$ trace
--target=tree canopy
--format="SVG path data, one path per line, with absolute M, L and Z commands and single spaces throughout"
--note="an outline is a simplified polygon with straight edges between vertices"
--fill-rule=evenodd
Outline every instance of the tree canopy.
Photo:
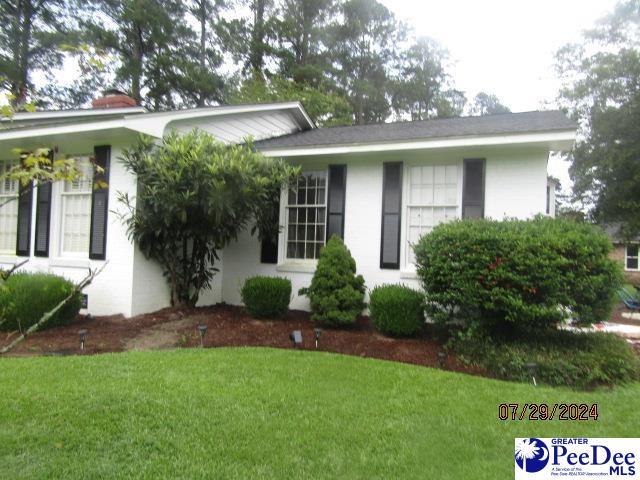
M 44 108 L 74 108 L 85 106 L 99 91 L 112 88 L 127 92 L 140 104 L 151 110 L 209 106 L 239 101 L 289 100 L 296 94 L 318 123 L 327 125 L 382 122 L 394 115 L 399 119 L 419 119 L 460 115 L 466 104 L 465 94 L 457 89 L 450 74 L 446 48 L 429 39 L 417 38 L 380 0 L 47 0 L 7 0 L 0 5 L 0 20 L 5 26 L 0 33 L 0 90 L 9 94 L 14 107 L 30 102 Z M 60 81 L 57 74 L 62 68 L 74 70 L 73 80 Z M 33 82 L 35 72 L 47 75 L 47 82 Z
M 580 135 L 576 147 L 568 156 L 571 161 L 570 174 L 574 183 L 573 192 L 576 199 L 589 210 L 593 218 L 602 223 L 621 223 L 623 235 L 634 236 L 640 233 L 640 171 L 638 167 L 640 159 L 640 5 L 637 1 L 626 0 L 617 4 L 613 12 L 599 21 L 595 27 L 585 32 L 582 42 L 565 46 L 557 53 L 557 68 L 563 82 L 560 102 L 580 124 Z

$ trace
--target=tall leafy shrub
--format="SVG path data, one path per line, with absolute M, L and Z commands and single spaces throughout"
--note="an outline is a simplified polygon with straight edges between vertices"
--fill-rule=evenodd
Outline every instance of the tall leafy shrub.
M 40 273 L 14 273 L 0 287 L 0 312 L 4 316 L 0 320 L 0 329 L 7 330 L 20 330 L 24 331 L 39 321 L 44 314 L 50 311 L 71 294 L 75 287 L 73 283 L 56 275 Z M 74 320 L 81 307 L 81 294 L 78 293 L 47 321 L 43 328 L 47 328 L 67 324 Z
M 139 186 L 135 203 L 124 194 L 119 199 L 129 209 L 123 218 L 130 236 L 138 245 L 146 257 L 158 261 L 170 285 L 172 305 L 195 305 L 202 290 L 209 287 L 217 269 L 218 252 L 250 226 L 257 227 L 261 238 L 263 234 L 274 236 L 273 221 L 264 222 L 265 212 L 271 212 L 275 192 L 298 176 L 299 170 L 288 165 L 283 161 L 267 158 L 254 150 L 251 144 L 224 145 L 205 132 L 195 130 L 183 135 L 172 131 L 159 145 L 145 136 L 131 149 L 124 152 L 122 160 L 126 168 L 138 178 Z
M 574 221 L 539 217 L 528 221 L 463 220 L 441 225 L 420 239 L 415 248 L 418 274 L 426 291 L 427 311 L 430 317 L 442 321 L 456 317 L 465 320 L 469 326 L 486 327 L 506 332 L 519 329 L 533 330 L 551 328 L 569 316 L 586 323 L 607 319 L 613 304 L 615 291 L 621 280 L 621 270 L 608 256 L 613 247 L 605 234 L 595 227 Z
M 321 250 L 316 269 L 310 286 L 299 290 L 299 294 L 308 296 L 311 304 L 312 319 L 328 326 L 342 326 L 354 324 L 358 316 L 365 307 L 364 297 L 365 289 L 364 278 L 360 275 L 356 275 L 356 264 L 350 252 L 339 237 L 334 235 Z

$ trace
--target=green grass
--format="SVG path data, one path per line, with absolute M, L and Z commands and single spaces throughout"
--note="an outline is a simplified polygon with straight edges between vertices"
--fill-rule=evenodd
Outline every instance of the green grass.
M 478 479 L 513 478 L 513 438 L 521 436 L 551 436 L 634 437 L 640 430 L 638 411 L 639 383 L 608 391 L 580 392 L 510 383 L 402 364 L 321 353 L 267 349 L 224 349 L 141 352 L 85 357 L 0 359 L 0 477 L 13 479 L 60 478 L 363 478 L 401 478 Z M 513 422 L 497 420 L 498 404 L 517 402 L 599 403 L 600 419 L 587 422 Z

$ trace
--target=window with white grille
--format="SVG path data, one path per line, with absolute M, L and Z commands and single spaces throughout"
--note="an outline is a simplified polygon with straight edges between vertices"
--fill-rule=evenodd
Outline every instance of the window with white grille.
M 407 208 L 406 263 L 412 265 L 415 261 L 413 247 L 423 235 L 430 232 L 437 224 L 455 219 L 457 215 L 458 205 L 458 165 L 432 165 L 428 166 L 414 166 L 409 169 L 409 187 Z
M 0 253 L 5 254 L 16 254 L 18 214 L 18 200 L 19 186 L 18 181 L 5 178 L 0 183 Z M 0 176 L 4 176 L 16 164 L 9 162 L 0 162 Z
M 93 177 L 93 167 L 88 158 L 76 158 L 76 168 L 83 173 L 81 177 L 72 182 L 64 182 L 63 190 L 61 196 L 62 211 L 61 226 L 61 254 L 69 256 L 87 256 L 89 252 L 90 221 Z
M 317 259 L 321 248 L 325 243 L 326 205 L 326 180 L 327 176 L 325 170 L 315 172 L 305 172 L 299 180 L 295 188 L 289 189 L 286 217 L 286 234 L 287 238 L 286 245 L 286 259 Z

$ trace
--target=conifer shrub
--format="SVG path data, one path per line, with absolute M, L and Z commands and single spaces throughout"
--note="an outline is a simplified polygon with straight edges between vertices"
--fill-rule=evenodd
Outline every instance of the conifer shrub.
M 310 301 L 312 314 L 311 319 L 327 326 L 348 326 L 354 324 L 358 316 L 366 306 L 364 301 L 365 291 L 364 278 L 360 275 L 356 275 L 356 263 L 351 254 L 340 238 L 334 235 L 321 250 L 315 272 L 309 287 L 298 290 L 299 294 L 307 296 Z

